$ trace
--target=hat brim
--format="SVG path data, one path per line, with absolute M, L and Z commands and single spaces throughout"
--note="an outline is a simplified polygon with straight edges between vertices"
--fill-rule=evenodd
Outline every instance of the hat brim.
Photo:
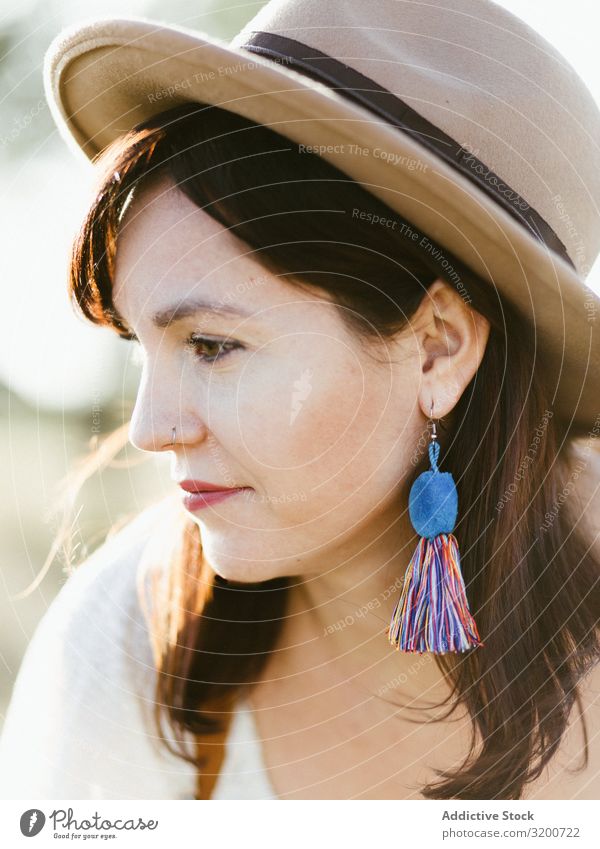
M 555 413 L 565 422 L 572 436 L 581 436 L 598 426 L 600 387 L 600 336 L 593 334 L 595 319 L 600 313 L 600 299 L 565 260 L 529 234 L 526 229 L 478 187 L 408 135 L 331 88 L 296 71 L 204 33 L 143 18 L 98 18 L 66 28 L 51 43 L 44 58 L 44 87 L 50 110 L 62 136 L 73 150 L 91 161 L 115 138 L 156 113 L 188 101 L 201 101 L 228 109 L 269 127 L 296 142 L 321 148 L 324 157 L 409 221 L 416 231 L 436 241 L 490 283 L 535 326 L 536 352 L 532 368 L 539 369 L 550 391 Z M 440 270 L 448 269 L 445 258 L 440 256 Z

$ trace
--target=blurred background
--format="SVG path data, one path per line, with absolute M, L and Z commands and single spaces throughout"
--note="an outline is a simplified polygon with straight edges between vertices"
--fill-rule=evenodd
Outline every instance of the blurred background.
M 72 553 L 52 560 L 38 582 L 61 518 L 54 513 L 59 483 L 95 441 L 130 418 L 140 369 L 131 359 L 131 348 L 109 331 L 93 327 L 75 314 L 66 297 L 66 264 L 70 242 L 78 226 L 91 185 L 91 166 L 74 158 L 58 135 L 43 96 L 42 61 L 49 42 L 64 26 L 93 17 L 145 16 L 229 39 L 265 4 L 260 2 L 230 4 L 220 0 L 48 0 L 3 0 L 0 10 L 0 274 L 3 308 L 0 314 L 0 412 L 4 436 L 1 442 L 4 497 L 0 503 L 0 728 L 23 653 L 40 618 L 66 578 L 65 565 L 98 547 L 109 527 L 124 520 L 169 491 L 168 456 L 143 455 L 131 447 L 123 450 L 113 465 L 84 484 L 76 505 L 75 544 Z M 579 72 L 600 104 L 600 76 L 593 0 L 502 0 L 500 4 L 516 13 L 552 42 Z M 600 293 L 600 266 L 595 264 L 588 283 Z

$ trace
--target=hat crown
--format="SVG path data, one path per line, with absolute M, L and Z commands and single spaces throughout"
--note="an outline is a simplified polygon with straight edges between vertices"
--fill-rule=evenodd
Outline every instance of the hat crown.
M 389 91 L 461 145 L 531 205 L 558 235 L 580 276 L 586 277 L 600 249 L 600 175 L 598 145 L 600 138 L 600 110 L 585 84 L 565 58 L 535 30 L 504 8 L 488 0 L 372 0 L 368 3 L 350 3 L 338 0 L 271 0 L 246 24 L 230 43 L 241 48 L 254 31 L 274 33 L 312 47 L 355 69 Z

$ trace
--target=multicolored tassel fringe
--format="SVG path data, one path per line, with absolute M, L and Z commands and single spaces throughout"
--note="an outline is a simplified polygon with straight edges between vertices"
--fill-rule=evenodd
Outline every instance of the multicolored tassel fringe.
M 421 537 L 407 570 L 401 596 L 395 608 L 388 631 L 389 642 L 398 649 L 407 652 L 431 653 L 461 652 L 484 644 L 480 639 L 476 624 L 470 612 L 461 570 L 458 543 L 452 532 L 456 521 L 458 502 L 456 487 L 451 473 L 440 473 L 437 464 L 440 448 L 434 432 L 429 448 L 431 470 L 423 473 L 414 481 L 409 497 L 409 511 L 412 524 Z

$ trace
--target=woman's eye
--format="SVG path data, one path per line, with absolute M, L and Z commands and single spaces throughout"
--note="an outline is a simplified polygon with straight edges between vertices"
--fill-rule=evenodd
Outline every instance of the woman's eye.
M 224 358 L 232 351 L 243 347 L 240 343 L 229 340 L 213 338 L 192 334 L 188 338 L 185 342 L 186 346 L 193 349 L 196 357 L 203 363 L 213 363 Z M 130 336 L 128 338 L 133 344 L 133 349 L 131 357 L 131 361 L 134 365 L 142 367 L 144 361 L 144 351 L 143 347 L 136 337 Z
M 187 340 L 186 344 L 193 348 L 196 354 L 197 358 L 203 362 L 211 363 L 226 357 L 231 351 L 242 347 L 239 343 L 232 341 L 228 341 L 221 339 L 212 339 L 208 337 L 192 334 Z

